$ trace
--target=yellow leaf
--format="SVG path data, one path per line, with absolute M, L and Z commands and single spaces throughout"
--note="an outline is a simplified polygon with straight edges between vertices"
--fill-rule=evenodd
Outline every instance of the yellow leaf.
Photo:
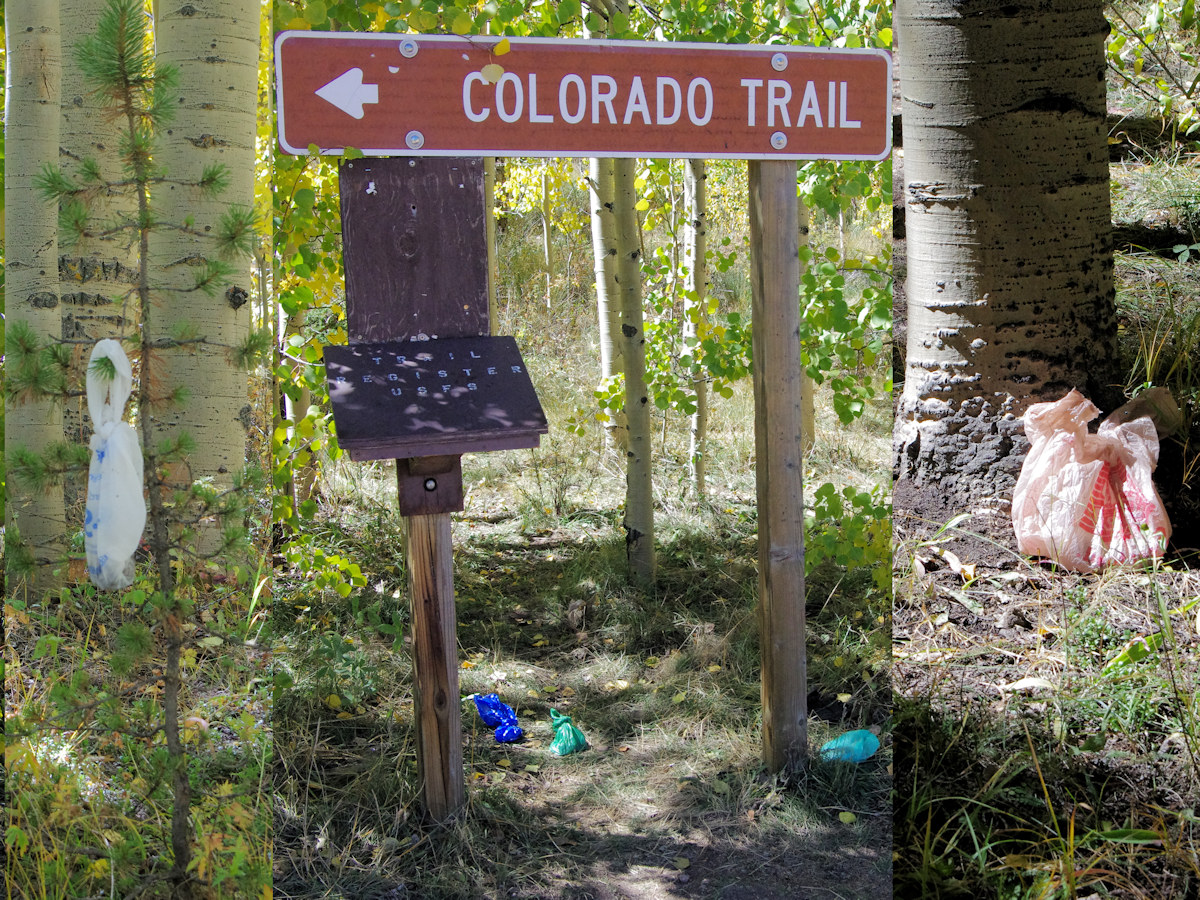
M 710 665 L 706 670 L 710 673 L 717 673 L 723 670 L 719 664 Z
M 650 668 L 654 668 L 659 664 L 660 660 L 657 656 L 651 656 L 646 658 L 645 665 Z
M 497 761 L 497 765 L 503 768 L 509 768 L 512 764 L 510 758 L 503 758 Z
M 852 694 L 848 693 L 841 693 L 837 695 L 837 701 L 844 703 L 849 702 L 852 698 Z
M 531 764 L 525 766 L 525 772 L 532 774 L 536 774 L 540 772 L 540 766 L 538 765 Z
M 336 710 L 342 706 L 342 700 L 336 693 L 332 693 L 325 698 L 326 705 Z
M 527 692 L 527 696 L 536 698 L 540 696 L 539 692 L 530 688 Z
M 678 857 L 673 860 L 674 867 L 679 870 L 687 869 L 690 865 L 690 860 L 686 857 Z
M 843 811 L 839 813 L 840 821 L 848 825 L 856 822 L 857 818 L 854 813 L 847 811 Z
M 643 198 L 644 199 L 639 200 L 635 206 L 636 211 L 645 211 L 649 209 L 650 205 L 649 201 Z
M 452 32 L 459 35 L 467 34 L 471 29 L 473 22 L 471 16 L 465 11 L 458 14 L 453 21 L 451 27 Z
M 486 82 L 493 84 L 498 82 L 505 72 L 504 68 L 498 64 L 494 63 L 490 63 L 482 67 L 481 74 Z
M 496 44 L 492 51 L 495 56 L 499 56 L 507 54 L 511 48 L 510 42 L 508 38 L 504 38 Z
M 683 702 L 686 697 L 686 691 L 681 691 L 672 696 L 672 703 L 677 705 Z

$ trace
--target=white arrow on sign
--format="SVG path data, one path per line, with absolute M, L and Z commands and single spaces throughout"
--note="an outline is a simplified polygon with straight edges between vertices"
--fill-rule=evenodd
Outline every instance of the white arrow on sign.
M 354 118 L 361 119 L 364 115 L 364 103 L 378 104 L 378 84 L 363 84 L 363 69 L 355 67 L 348 70 L 316 91 L 317 95 Z

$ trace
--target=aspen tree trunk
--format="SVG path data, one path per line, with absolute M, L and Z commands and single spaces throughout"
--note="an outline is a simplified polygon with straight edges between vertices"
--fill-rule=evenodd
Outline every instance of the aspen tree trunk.
M 551 308 L 551 293 L 555 264 L 552 241 L 550 176 L 549 172 L 550 160 L 544 160 L 541 178 L 541 213 L 543 233 L 543 260 L 546 277 L 546 288 L 545 299 L 547 308 Z
M 653 585 L 656 575 L 652 473 L 652 442 L 650 408 L 645 378 L 645 356 L 641 280 L 641 251 L 640 234 L 635 207 L 636 195 L 634 184 L 636 160 L 618 159 L 613 161 L 614 175 L 614 200 L 617 246 L 617 286 L 619 298 L 622 355 L 624 363 L 625 413 L 628 425 L 627 478 L 625 521 L 628 560 L 634 580 L 644 585 Z
M 616 229 L 613 184 L 613 160 L 606 158 L 589 159 L 589 194 L 591 206 L 591 226 L 598 315 L 601 383 L 606 383 L 623 369 L 622 346 L 618 338 L 620 332 L 616 274 L 617 267 Z M 609 446 L 624 450 L 628 447 L 628 431 L 623 411 L 611 410 L 605 426 L 606 441 Z
M 685 210 L 686 221 L 684 237 L 687 274 L 685 283 L 684 322 L 683 334 L 685 341 L 698 341 L 698 322 L 707 321 L 708 270 L 706 257 L 707 247 L 706 163 L 702 160 L 686 160 L 684 172 Z M 696 394 L 696 411 L 691 415 L 689 457 L 696 494 L 702 498 L 706 496 L 706 471 L 705 448 L 708 418 L 708 393 L 707 374 L 701 365 L 693 364 L 693 384 Z M 698 344 L 693 352 L 697 358 L 701 353 Z
M 237 268 L 228 285 L 211 296 L 188 290 L 207 258 L 216 258 L 213 243 L 204 237 L 215 230 L 223 213 L 231 204 L 252 205 L 256 127 L 258 41 L 260 4 L 255 0 L 194 0 L 184 5 L 164 4 L 155 28 L 158 59 L 178 66 L 180 101 L 172 126 L 161 137 L 161 161 L 171 177 L 197 182 L 206 166 L 218 163 L 228 167 L 229 187 L 217 199 L 206 198 L 187 188 L 166 184 L 156 192 L 155 203 L 164 221 L 194 221 L 195 236 L 181 231 L 156 232 L 152 254 L 158 283 L 166 286 L 155 323 L 148 323 L 154 337 L 165 338 L 181 325 L 191 329 L 207 343 L 156 352 L 148 371 L 154 396 L 165 400 L 181 389 L 191 390 L 183 402 L 161 402 L 154 411 L 162 437 L 187 431 L 196 443 L 188 459 L 190 471 L 173 473 L 177 482 L 210 477 L 218 489 L 228 489 L 234 473 L 243 468 L 250 411 L 246 373 L 232 367 L 225 348 L 237 345 L 249 331 L 250 308 L 234 309 L 231 300 L 238 289 L 249 292 L 250 258 L 228 260 Z M 219 528 L 211 526 L 198 533 L 200 553 L 213 552 L 220 544 Z
M 62 335 L 65 340 L 94 342 L 100 339 L 129 337 L 138 320 L 137 301 L 131 297 L 138 277 L 136 244 L 126 230 L 98 235 L 76 246 L 63 246 L 60 258 Z M 81 72 L 75 50 L 77 42 L 94 34 L 101 15 L 108 8 L 108 0 L 71 0 L 71 27 L 63 40 L 63 68 L 58 165 L 69 178 L 77 175 L 84 160 L 94 159 L 107 182 L 118 182 L 124 179 L 124 163 L 120 154 L 122 122 L 112 117 Z M 104 229 L 136 220 L 136 200 L 130 192 L 113 188 L 97 199 L 92 209 Z M 92 430 L 84 396 L 68 399 L 63 410 L 65 440 L 87 445 Z M 70 384 L 83 387 L 91 346 L 79 343 L 73 347 Z M 83 503 L 87 487 L 82 477 L 68 476 L 64 486 L 67 506 Z
M 56 340 L 62 327 L 59 303 L 57 221 L 57 205 L 42 198 L 33 181 L 43 165 L 57 161 L 61 72 L 59 0 L 31 0 L 9 6 L 5 22 L 7 54 L 5 200 L 21 214 L 5 218 L 6 289 L 4 309 L 10 336 L 15 323 L 24 322 L 43 345 Z M 7 485 L 6 524 L 11 529 L 15 524 L 36 565 L 30 579 L 19 579 L 11 569 L 6 580 L 8 596 L 20 596 L 27 590 L 35 595 L 56 585 L 55 567 L 65 553 L 65 522 L 62 485 L 36 490 L 10 478 Z M 19 399 L 6 405 L 5 451 L 8 458 L 19 445 L 36 454 L 63 440 L 62 406 L 55 399 Z M 10 387 L 15 373 L 8 371 Z
M 1032 401 L 1057 399 L 1076 386 L 1103 406 L 1114 349 L 1115 321 L 1106 120 L 1104 39 L 1108 31 L 1102 0 L 1020 0 L 1000 6 L 978 0 L 898 0 L 897 35 L 903 51 L 902 92 L 906 190 L 908 332 L 906 370 L 893 442 L 897 503 L 947 515 L 982 508 L 1005 514 L 1027 445 L 1019 418 Z

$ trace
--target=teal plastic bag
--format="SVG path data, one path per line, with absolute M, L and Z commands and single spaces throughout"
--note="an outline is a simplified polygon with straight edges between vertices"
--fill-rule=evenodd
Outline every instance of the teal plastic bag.
M 571 717 L 560 714 L 552 708 L 550 713 L 555 736 L 550 745 L 549 749 L 552 754 L 558 756 L 563 756 L 584 750 L 588 747 L 586 738 L 581 730 L 573 725 Z
M 845 761 L 857 764 L 869 759 L 880 747 L 880 742 L 877 736 L 867 730 L 855 730 L 844 734 L 827 742 L 820 748 L 819 753 L 822 758 L 833 761 Z

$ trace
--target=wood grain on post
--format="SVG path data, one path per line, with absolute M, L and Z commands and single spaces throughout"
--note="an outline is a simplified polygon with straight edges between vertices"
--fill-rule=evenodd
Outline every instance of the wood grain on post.
M 759 536 L 760 625 L 762 652 L 763 759 L 771 772 L 803 764 L 807 755 L 807 714 L 802 476 L 802 371 L 800 351 L 797 166 L 793 161 L 750 161 L 748 170 L 751 247 L 753 374 L 755 403 L 756 469 Z
M 428 813 L 434 821 L 446 821 L 465 803 L 461 717 L 459 689 L 450 515 L 445 513 L 408 517 L 407 561 L 412 593 L 414 678 L 414 701 L 419 767 L 424 782 L 423 792 Z

